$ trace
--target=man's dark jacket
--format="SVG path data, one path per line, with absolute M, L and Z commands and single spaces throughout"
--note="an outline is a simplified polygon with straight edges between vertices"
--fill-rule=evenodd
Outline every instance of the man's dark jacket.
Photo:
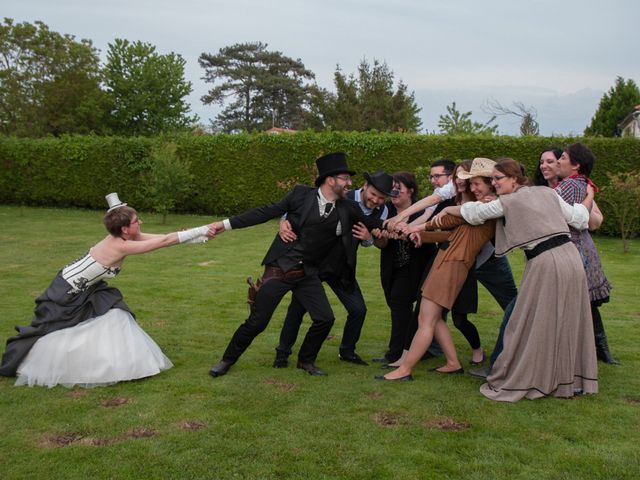
M 357 203 L 350 200 L 346 199 L 335 201 L 335 208 L 341 224 L 341 234 L 332 248 L 331 253 L 324 258 L 319 267 L 319 274 L 321 278 L 333 277 L 338 279 L 346 290 L 352 288 L 355 278 L 356 252 L 352 230 L 353 223 L 361 222 L 370 230 L 376 228 L 381 228 L 383 222 L 378 218 L 365 216 Z M 286 214 L 294 232 L 299 236 L 303 230 L 305 222 L 310 214 L 319 214 L 318 205 L 318 189 L 302 185 L 298 185 L 288 194 L 278 202 L 253 209 L 229 219 L 232 229 L 242 228 L 263 223 Z M 296 242 L 284 242 L 277 233 L 262 262 L 263 265 L 272 264 L 278 259 L 296 246 Z

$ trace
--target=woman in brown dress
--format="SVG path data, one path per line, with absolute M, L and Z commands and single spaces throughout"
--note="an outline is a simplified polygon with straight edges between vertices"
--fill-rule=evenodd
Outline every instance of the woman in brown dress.
M 383 376 L 377 376 L 376 379 L 392 381 L 413 379 L 411 374 L 414 367 L 425 353 L 435 336 L 442 349 L 447 361 L 446 365 L 432 370 L 438 373 L 447 374 L 463 373 L 464 371 L 458 359 L 450 332 L 442 317 L 443 309 L 451 310 L 471 268 L 475 268 L 476 255 L 494 235 L 495 223 L 490 221 L 478 226 L 472 226 L 457 218 L 449 218 L 438 226 L 430 221 L 423 225 L 405 229 L 405 233 L 412 232 L 416 229 L 432 230 L 438 228 L 453 231 L 449 233 L 435 232 L 420 232 L 421 240 L 430 241 L 449 241 L 448 249 L 439 251 L 426 279 L 422 287 L 422 296 L 418 321 L 418 329 L 413 338 L 410 348 L 399 367 Z

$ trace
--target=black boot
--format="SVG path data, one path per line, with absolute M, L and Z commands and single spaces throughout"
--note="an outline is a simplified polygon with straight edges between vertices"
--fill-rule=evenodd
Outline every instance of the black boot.
M 597 307 L 592 304 L 592 313 L 597 359 L 608 364 L 619 365 L 619 363 L 612 355 L 609 350 L 608 342 L 600 314 Z
M 600 333 L 596 333 L 595 335 L 596 351 L 598 360 L 602 361 L 608 364 L 617 365 L 621 364 L 611 355 L 608 345 L 607 337 L 604 331 Z

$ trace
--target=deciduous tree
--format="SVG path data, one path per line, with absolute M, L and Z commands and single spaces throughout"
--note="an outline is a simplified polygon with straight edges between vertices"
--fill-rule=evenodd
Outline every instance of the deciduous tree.
M 523 136 L 535 136 L 539 135 L 539 124 L 537 121 L 537 113 L 536 109 L 530 106 L 528 107 L 521 102 L 513 102 L 511 107 L 506 107 L 504 106 L 496 100 L 488 100 L 487 102 L 486 111 L 494 116 L 505 115 L 512 115 L 520 118 L 520 134 Z
M 194 124 L 197 120 L 197 116 L 189 116 L 190 107 L 185 98 L 192 92 L 192 84 L 184 79 L 185 60 L 176 53 L 158 54 L 154 45 L 137 41 L 131 44 L 128 40 L 116 39 L 109 47 L 106 64 L 104 68 L 106 88 L 112 99 L 111 121 L 114 132 L 123 135 L 151 135 L 163 132 L 184 129 Z
M 76 41 L 74 36 L 53 32 L 42 22 L 14 24 L 13 19 L 5 18 L 0 27 L 0 132 L 20 136 L 60 135 L 66 133 L 103 133 L 105 129 L 105 116 L 108 109 L 107 97 L 100 88 L 101 77 L 98 53 L 89 40 Z

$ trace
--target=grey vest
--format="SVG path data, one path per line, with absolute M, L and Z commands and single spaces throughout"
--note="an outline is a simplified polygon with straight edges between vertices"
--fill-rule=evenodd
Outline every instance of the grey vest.
M 520 187 L 515 193 L 499 196 L 504 210 L 504 218 L 497 221 L 496 232 L 495 252 L 496 256 L 503 256 L 514 249 L 522 247 L 532 242 L 544 240 L 559 235 L 569 235 L 569 229 L 559 204 L 560 199 L 553 189 L 542 186 L 534 187 Z

